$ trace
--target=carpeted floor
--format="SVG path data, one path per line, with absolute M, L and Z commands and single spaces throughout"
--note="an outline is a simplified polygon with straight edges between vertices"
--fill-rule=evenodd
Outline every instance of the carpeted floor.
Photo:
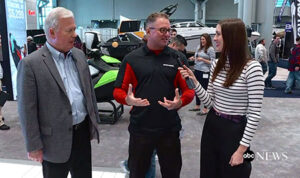
M 300 90 L 299 88 L 295 89 L 292 89 L 292 94 L 288 94 L 284 93 L 285 87 L 286 87 L 285 85 L 285 81 L 272 81 L 272 85 L 277 89 L 265 89 L 264 92 L 264 97 L 272 97 L 289 98 L 300 98 Z

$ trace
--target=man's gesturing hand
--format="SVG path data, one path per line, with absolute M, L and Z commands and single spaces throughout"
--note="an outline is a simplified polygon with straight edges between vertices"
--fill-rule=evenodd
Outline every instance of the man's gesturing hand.
M 135 97 L 132 91 L 132 84 L 129 84 L 127 95 L 125 99 L 125 100 L 128 105 L 135 106 L 146 106 L 150 105 L 149 101 L 147 99 L 135 98 Z
M 164 102 L 160 101 L 158 101 L 158 103 L 169 110 L 171 110 L 176 109 L 181 107 L 182 103 L 182 101 L 181 101 L 178 89 L 177 87 L 175 91 L 175 96 L 173 100 L 174 101 L 168 100 L 164 97 Z

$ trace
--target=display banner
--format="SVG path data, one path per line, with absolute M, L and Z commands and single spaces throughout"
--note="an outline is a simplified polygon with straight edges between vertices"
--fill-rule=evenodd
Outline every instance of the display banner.
M 24 56 L 26 50 L 24 49 L 27 42 L 26 37 L 26 23 L 25 0 L 5 0 L 6 11 L 7 27 L 7 31 L 9 50 L 10 65 L 11 75 L 13 94 L 13 98 L 16 99 L 16 89 L 17 83 L 16 79 L 17 75 L 17 67 L 19 62 Z
M 294 0 L 291 5 L 291 18 L 293 19 L 291 19 L 293 31 L 294 41 L 294 45 L 296 42 L 296 38 L 299 37 L 300 37 L 300 0 Z
M 281 18 L 284 11 L 285 7 L 287 3 L 287 0 L 284 0 L 281 7 L 277 20 L 277 22 L 281 22 Z

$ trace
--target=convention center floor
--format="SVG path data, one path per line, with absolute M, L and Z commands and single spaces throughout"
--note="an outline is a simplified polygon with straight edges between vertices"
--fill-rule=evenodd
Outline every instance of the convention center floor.
M 299 90 L 291 94 L 284 94 L 284 83 L 289 72 L 285 69 L 278 67 L 277 75 L 273 80 L 281 85 L 277 92 L 269 91 L 265 90 L 265 96 L 263 101 L 262 116 L 258 129 L 251 145 L 256 157 L 252 164 L 252 171 L 251 178 L 299 178 L 300 172 L 299 166 L 300 160 L 300 118 L 299 113 L 300 99 Z M 6 103 L 3 109 L 6 124 L 12 128 L 7 131 L 0 131 L 0 178 L 42 178 L 42 172 L 40 164 L 28 160 L 18 118 L 16 101 L 11 101 Z M 125 111 L 120 120 L 113 125 L 108 125 L 100 124 L 100 145 L 93 141 L 92 146 L 93 178 L 123 178 L 128 177 L 122 170 L 119 165 L 120 161 L 127 159 L 128 153 L 128 143 L 129 135 L 127 129 L 129 122 L 129 116 L 128 112 L 131 107 L 125 107 Z M 203 124 L 206 116 L 200 116 L 188 110 L 194 106 L 195 100 L 193 102 L 179 111 L 181 117 L 184 130 L 184 135 L 182 141 L 182 154 L 183 164 L 181 174 L 181 178 L 198 178 L 200 174 L 200 142 Z M 156 171 L 157 178 L 161 178 L 158 165 Z M 98 105 L 104 108 L 109 106 L 103 105 Z

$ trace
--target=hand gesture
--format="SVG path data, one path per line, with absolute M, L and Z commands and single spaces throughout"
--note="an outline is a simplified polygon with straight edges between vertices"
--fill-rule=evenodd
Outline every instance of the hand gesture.
M 197 57 L 196 60 L 198 61 L 202 61 L 203 58 L 199 57 Z
M 169 110 L 171 110 L 176 109 L 181 107 L 182 103 L 181 99 L 180 98 L 178 88 L 176 88 L 175 91 L 175 96 L 173 100 L 174 101 L 168 100 L 164 97 L 164 102 L 160 101 L 158 101 L 158 103 Z
M 196 86 L 197 86 L 199 82 L 197 80 L 194 74 L 189 68 L 184 65 L 183 64 L 183 68 L 181 67 L 178 68 L 179 72 L 180 71 L 182 78 L 184 78 L 184 79 L 188 77 L 188 78 L 192 79 L 192 80 L 195 85 Z
M 295 69 L 295 71 L 299 71 L 300 67 L 299 69 L 299 66 L 296 66 Z
M 150 105 L 149 101 L 147 99 L 135 98 L 135 97 L 132 91 L 132 84 L 129 84 L 127 95 L 125 99 L 125 100 L 128 105 L 135 106 L 146 106 Z
M 33 152 L 28 152 L 28 159 L 33 160 L 31 161 L 36 161 L 42 163 L 43 159 L 43 152 L 40 148 L 40 150 L 32 151 Z

